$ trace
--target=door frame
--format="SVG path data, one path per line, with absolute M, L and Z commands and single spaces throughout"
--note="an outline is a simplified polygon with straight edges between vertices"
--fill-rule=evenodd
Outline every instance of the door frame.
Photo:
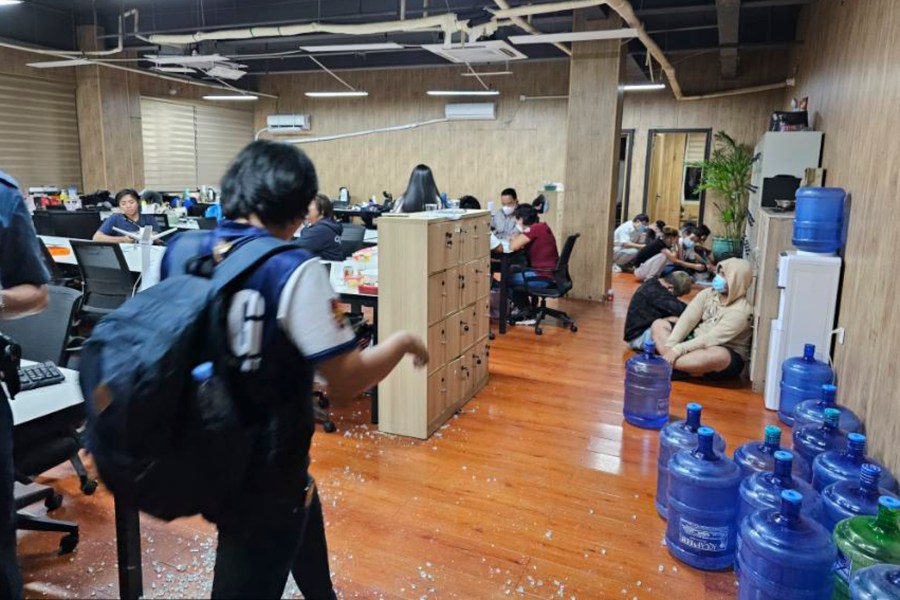
M 630 194 L 631 177 L 633 169 L 633 151 L 636 132 L 635 128 L 620 129 L 620 139 L 624 136 L 627 140 L 626 145 L 627 145 L 625 161 L 626 174 L 623 191 L 621 217 L 620 223 L 626 221 L 629 214 Z
M 682 133 L 686 134 L 695 133 L 707 133 L 704 154 L 704 160 L 708 159 L 710 155 L 713 133 L 711 128 L 652 128 L 648 130 L 647 141 L 647 146 L 644 169 L 643 212 L 647 213 L 649 184 L 654 137 L 659 133 L 666 134 L 675 134 Z M 703 224 L 704 222 L 706 199 L 706 191 L 702 190 L 700 196 L 698 225 Z

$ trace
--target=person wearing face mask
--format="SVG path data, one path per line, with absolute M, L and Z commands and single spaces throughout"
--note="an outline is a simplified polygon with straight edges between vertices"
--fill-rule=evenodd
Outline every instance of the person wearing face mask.
M 510 285 L 513 290 L 512 299 L 517 308 L 510 320 L 516 324 L 529 325 L 534 323 L 531 313 L 531 307 L 524 289 L 524 281 L 527 276 L 529 288 L 544 288 L 552 284 L 552 271 L 556 268 L 559 258 L 555 236 L 547 224 L 540 222 L 537 210 L 532 206 L 524 204 L 518 206 L 513 213 L 517 234 L 509 242 L 511 253 L 525 249 L 527 260 L 527 268 L 522 272 L 514 273 L 510 279 Z
M 721 262 L 718 266 L 711 287 L 700 292 L 691 302 L 674 325 L 667 320 L 661 319 L 654 322 L 651 331 L 653 339 L 662 357 L 674 367 L 673 377 L 700 376 L 715 380 L 736 378 L 741 374 L 748 357 L 752 333 L 752 303 L 745 297 L 752 280 L 751 264 L 743 259 L 732 258 Z
M 635 240 L 639 239 L 639 235 L 649 229 L 649 215 L 642 213 L 636 216 L 633 220 L 624 222 L 613 231 L 613 258 L 614 270 L 621 270 L 622 267 L 632 261 L 639 251 L 646 245 Z
M 695 239 L 696 226 L 689 225 L 682 229 L 681 234 L 676 243 L 668 249 L 661 251 L 666 257 L 668 262 L 661 271 L 664 276 L 676 271 L 686 271 L 690 273 L 701 273 L 707 271 L 707 263 L 697 256 L 694 250 L 696 244 Z
M 513 214 L 518 206 L 517 194 L 515 189 L 511 188 L 506 188 L 501 193 L 501 206 L 492 216 L 491 223 L 491 227 L 496 237 L 501 240 L 509 240 L 515 237 L 517 233 L 516 226 L 516 221 Z
M 132 189 L 123 189 L 116 194 L 115 201 L 122 213 L 114 213 L 102 223 L 99 229 L 93 236 L 93 241 L 117 243 L 134 243 L 133 239 L 117 232 L 116 229 L 137 233 L 143 227 L 151 227 L 154 232 L 159 232 L 159 228 L 155 219 L 152 215 L 141 215 L 140 198 L 138 192 Z
M 341 238 L 343 231 L 343 225 L 334 219 L 334 212 L 332 203 L 328 197 L 323 194 L 318 194 L 309 202 L 306 222 L 307 226 L 302 229 L 297 245 L 323 260 L 338 261 L 345 259 L 341 246 Z

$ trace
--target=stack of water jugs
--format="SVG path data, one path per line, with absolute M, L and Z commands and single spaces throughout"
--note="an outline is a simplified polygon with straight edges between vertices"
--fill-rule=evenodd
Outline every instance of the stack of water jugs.
M 641 428 L 660 429 L 656 509 L 667 522 L 666 543 L 671 555 L 697 569 L 716 570 L 734 566 L 739 578 L 739 599 L 818 600 L 835 597 L 872 600 L 900 599 L 900 501 L 895 494 L 898 485 L 887 469 L 866 455 L 866 441 L 859 418 L 850 410 L 837 404 L 832 369 L 814 359 L 814 348 L 807 347 L 803 357 L 786 360 L 782 385 L 782 420 L 793 425 L 793 452 L 782 448 L 780 427 L 766 426 L 763 439 L 738 446 L 730 459 L 725 453 L 725 440 L 701 421 L 702 406 L 688 403 L 686 419 L 668 423 L 671 368 L 656 352 L 651 342 L 626 364 L 624 419 Z

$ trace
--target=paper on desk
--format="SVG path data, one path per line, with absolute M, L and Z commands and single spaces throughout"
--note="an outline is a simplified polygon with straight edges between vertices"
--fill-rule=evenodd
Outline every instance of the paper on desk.
M 490 247 L 492 250 L 497 247 L 501 245 L 503 253 L 509 253 L 510 251 L 509 241 L 505 239 L 502 240 L 499 238 L 492 232 L 490 238 Z

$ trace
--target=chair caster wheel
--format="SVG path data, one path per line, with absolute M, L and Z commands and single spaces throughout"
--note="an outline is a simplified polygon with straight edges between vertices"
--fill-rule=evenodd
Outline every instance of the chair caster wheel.
M 93 494 L 97 490 L 98 486 L 98 481 L 91 479 L 86 481 L 81 484 L 81 489 L 84 494 L 89 496 Z
M 570 330 L 573 334 L 574 333 L 578 331 L 578 329 L 577 325 L 573 324 L 570 326 Z
M 332 433 L 336 431 L 337 429 L 335 423 L 329 420 L 330 421 L 327 421 L 323 422 L 323 428 L 326 433 Z
M 74 551 L 77 546 L 79 542 L 79 536 L 76 534 L 68 534 L 62 538 L 60 542 L 59 555 L 63 555 L 68 554 Z
M 61 494 L 55 494 L 45 499 L 44 504 L 48 512 L 58 509 L 63 503 L 63 498 Z
M 538 335 L 542 335 L 543 331 L 542 328 L 538 327 L 536 327 L 535 330 L 535 334 Z

